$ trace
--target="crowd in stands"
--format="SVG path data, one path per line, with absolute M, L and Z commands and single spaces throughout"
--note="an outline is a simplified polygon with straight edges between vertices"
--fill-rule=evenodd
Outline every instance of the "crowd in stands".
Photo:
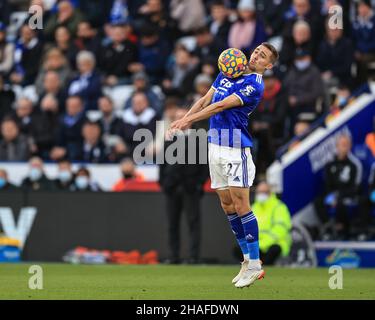
M 279 49 L 280 58 L 275 68 L 264 75 L 265 90 L 263 98 L 249 124 L 255 142 L 253 151 L 258 173 L 262 175 L 275 158 L 292 149 L 314 128 L 312 124 L 323 115 L 325 124 L 331 121 L 361 94 L 375 92 L 375 1 L 311 0 L 189 0 L 48 0 L 0 0 L 0 161 L 30 161 L 30 175 L 21 185 L 33 188 L 51 187 L 51 182 L 43 179 L 42 162 L 58 162 L 62 177 L 52 188 L 99 190 L 98 186 L 90 180 L 90 173 L 83 168 L 73 174 L 70 168 L 70 162 L 93 163 L 120 163 L 125 177 L 131 165 L 128 161 L 138 143 L 132 139 L 136 129 L 147 128 L 154 134 L 155 142 L 145 151 L 154 156 L 165 141 L 156 130 L 156 121 L 163 120 L 167 127 L 179 106 L 190 106 L 208 91 L 218 72 L 217 59 L 221 51 L 229 47 L 241 48 L 248 57 L 254 48 L 264 41 L 270 41 Z M 333 19 L 332 13 L 337 12 L 337 5 L 343 9 L 342 21 Z M 374 156 L 374 138 L 367 138 L 366 143 Z M 0 171 L 0 184 L 6 184 L 6 172 Z M 30 14 L 28 8 L 35 5 L 42 9 Z M 31 21 L 42 20 L 42 28 L 38 29 Z M 203 121 L 196 126 L 207 129 L 209 122 Z M 120 180 L 113 189 L 121 190 L 122 184 Z M 338 28 L 332 27 L 330 23 L 338 24 Z
M 277 1 L 271 0 L 215 0 L 211 1 L 147 0 L 111 0 L 107 1 L 67 0 L 54 1 L 32 0 L 28 1 L 3 1 L 0 22 L 0 161 L 26 161 L 36 155 L 47 161 L 63 160 L 97 163 L 118 163 L 124 158 L 131 156 L 136 144 L 132 138 L 136 129 L 146 128 L 155 134 L 157 121 L 166 118 L 168 102 L 188 106 L 206 93 L 217 74 L 216 60 L 221 51 L 228 47 L 239 47 L 249 56 L 252 50 L 263 41 L 271 41 L 280 48 L 280 60 L 274 71 L 266 74 L 264 98 L 249 124 L 256 141 L 254 152 L 258 172 L 263 173 L 275 157 L 276 150 L 300 131 L 301 123 L 308 126 L 322 114 L 330 110 L 333 116 L 348 104 L 353 91 L 374 77 L 372 71 L 375 54 L 375 17 L 371 0 L 351 1 L 326 0 L 322 1 L 298 0 Z M 329 28 L 330 8 L 336 5 L 343 6 L 343 29 Z M 38 5 L 43 9 L 36 18 L 42 18 L 43 27 L 36 30 L 30 22 L 34 17 L 26 11 L 33 5 Z M 13 13 L 26 12 L 22 21 L 15 21 Z M 207 128 L 207 121 L 198 125 Z

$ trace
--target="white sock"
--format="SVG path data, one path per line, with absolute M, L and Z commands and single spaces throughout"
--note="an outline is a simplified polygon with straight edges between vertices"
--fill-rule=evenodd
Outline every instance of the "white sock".
M 250 257 L 250 256 L 248 253 L 243 255 L 244 259 L 244 261 L 249 261 Z
M 261 270 L 261 264 L 259 259 L 254 259 L 256 260 L 250 259 L 248 264 L 248 268 L 251 269 Z

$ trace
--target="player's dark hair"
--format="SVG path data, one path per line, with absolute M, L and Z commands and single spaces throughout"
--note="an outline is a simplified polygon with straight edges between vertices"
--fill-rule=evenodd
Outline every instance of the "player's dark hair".
M 270 50 L 272 54 L 271 57 L 271 63 L 274 64 L 279 58 L 279 54 L 275 47 L 271 44 L 268 42 L 263 42 L 261 45 L 265 47 Z

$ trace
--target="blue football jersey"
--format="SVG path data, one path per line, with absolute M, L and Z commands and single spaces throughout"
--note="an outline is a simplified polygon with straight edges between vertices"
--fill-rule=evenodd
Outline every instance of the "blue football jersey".
M 215 91 L 212 101 L 212 103 L 220 101 L 233 94 L 237 96 L 241 102 L 241 106 L 230 108 L 210 117 L 210 130 L 208 134 L 208 141 L 215 144 L 232 147 L 253 147 L 252 139 L 248 130 L 249 115 L 253 112 L 263 96 L 264 86 L 262 75 L 256 73 L 246 74 L 234 79 L 226 77 L 220 72 L 212 86 Z

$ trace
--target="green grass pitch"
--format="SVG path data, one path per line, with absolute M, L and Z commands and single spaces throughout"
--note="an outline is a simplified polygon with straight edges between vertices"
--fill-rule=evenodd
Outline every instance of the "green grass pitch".
M 153 266 L 121 265 L 79 265 L 57 264 L 41 264 L 43 271 L 43 290 L 32 290 L 28 288 L 29 278 L 33 275 L 28 273 L 31 264 L 0 264 L 0 299 L 21 299 L 25 300 L 38 299 L 163 299 L 174 300 L 197 299 L 201 300 L 210 299 L 236 300 L 243 299 L 375 299 L 375 269 L 343 270 L 343 290 L 331 290 L 328 285 L 329 277 L 328 269 L 322 268 L 312 269 L 266 268 L 266 277 L 248 288 L 238 289 L 231 284 L 231 279 L 239 271 L 239 266 L 177 266 L 159 265 Z

